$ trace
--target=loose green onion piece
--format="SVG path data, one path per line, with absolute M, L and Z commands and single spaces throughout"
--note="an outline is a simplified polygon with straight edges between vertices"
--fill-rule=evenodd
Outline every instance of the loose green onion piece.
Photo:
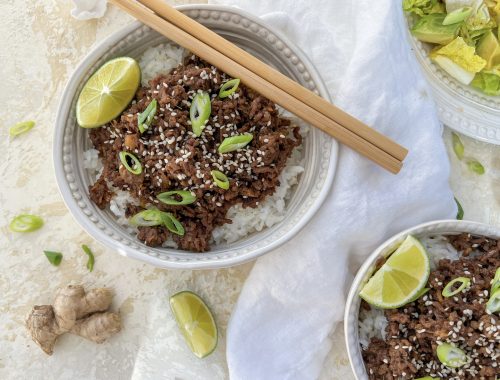
M 498 289 L 493 293 L 491 294 L 489 300 L 486 305 L 486 310 L 491 313 L 495 313 L 500 311 L 500 289 Z
M 470 158 L 472 159 L 468 159 L 466 163 L 469 170 L 479 175 L 481 175 L 485 173 L 485 169 L 483 165 L 478 161 L 476 159 Z
M 15 232 L 31 232 L 37 230 L 43 226 L 43 221 L 40 217 L 33 215 L 26 214 L 22 214 L 15 217 L 11 222 L 9 226 L 10 229 Z
M 153 99 L 143 112 L 139 114 L 138 119 L 138 127 L 141 134 L 145 132 L 150 126 L 157 111 L 157 100 Z
M 458 134 L 454 132 L 452 132 L 452 143 L 453 149 L 455 154 L 459 160 L 462 160 L 464 156 L 464 146 Z
M 432 376 L 426 376 L 424 377 L 423 377 L 416 379 L 413 380 L 439 380 L 439 379 L 431 377 Z
M 445 287 L 442 292 L 443 297 L 450 297 L 455 295 L 459 293 L 463 290 L 470 286 L 471 281 L 469 278 L 465 277 L 459 277 L 450 281 Z M 455 284 L 460 284 L 457 289 L 455 285 Z
M 456 198 L 454 198 L 457 205 L 458 210 L 457 211 L 456 219 L 459 220 L 463 220 L 464 212 L 462 205 L 459 202 Z
M 443 343 L 437 347 L 436 353 L 440 362 L 446 366 L 453 368 L 457 368 L 462 366 L 466 364 L 468 360 L 467 356 L 463 350 L 448 343 Z
M 442 23 L 442 25 L 449 25 L 458 23 L 463 21 L 467 19 L 471 14 L 474 8 L 470 7 L 463 7 L 458 9 L 457 9 L 447 14 Z
M 161 193 L 157 195 L 157 199 L 166 204 L 171 205 L 186 205 L 194 203 L 196 200 L 196 196 L 192 192 L 184 190 L 177 190 L 175 191 L 170 191 Z M 182 199 L 180 200 L 175 197 L 179 197 Z
M 20 122 L 11 127 L 9 131 L 10 136 L 13 137 L 17 136 L 26 132 L 30 130 L 35 126 L 35 122 L 33 121 L 27 121 L 23 122 Z
M 121 162 L 126 169 L 133 174 L 138 175 L 142 173 L 142 167 L 141 163 L 138 158 L 134 155 L 128 152 L 124 151 L 123 151 L 119 153 L 119 157 Z M 130 166 L 128 159 L 132 160 L 133 166 Z
M 246 146 L 253 139 L 253 135 L 247 133 L 245 134 L 239 135 L 225 138 L 219 147 L 218 152 L 222 154 L 234 151 L 242 148 Z
M 185 234 L 185 230 L 181 223 L 170 213 L 162 212 L 162 215 L 163 223 L 168 230 L 178 235 L 182 236 Z
M 62 253 L 58 252 L 50 251 L 43 251 L 45 255 L 51 264 L 55 266 L 59 266 L 61 262 L 63 257 Z
M 190 119 L 193 132 L 196 136 L 200 136 L 210 116 L 211 112 L 211 102 L 209 94 L 205 92 L 197 93 L 193 99 L 190 109 Z
M 233 79 L 228 81 L 222 85 L 219 91 L 219 98 L 225 98 L 231 95 L 237 91 L 240 81 L 240 79 Z
M 491 287 L 490 294 L 493 294 L 496 290 L 500 289 L 500 268 L 497 268 L 494 278 L 492 281 L 492 285 Z
M 217 170 L 212 170 L 211 173 L 213 179 L 217 186 L 225 190 L 228 190 L 230 185 L 229 180 L 225 174 Z
M 157 226 L 163 224 L 161 211 L 154 209 L 145 210 L 140 212 L 136 214 L 129 220 L 129 224 L 139 227 L 142 226 L 150 227 L 153 226 Z
M 83 245 L 81 246 L 83 250 L 88 256 L 88 260 L 86 266 L 89 271 L 92 272 L 94 267 L 95 259 L 93 253 L 87 245 Z

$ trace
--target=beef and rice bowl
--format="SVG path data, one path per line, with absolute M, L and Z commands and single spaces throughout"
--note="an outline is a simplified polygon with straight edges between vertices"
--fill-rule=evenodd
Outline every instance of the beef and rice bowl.
M 418 238 L 430 256 L 431 268 L 425 287 L 416 299 L 398 308 L 383 310 L 362 301 L 359 319 L 359 332 L 361 351 L 369 379 L 379 380 L 400 379 L 474 379 L 495 380 L 500 377 L 500 240 L 481 237 L 464 233 L 459 235 L 440 236 L 422 236 Z
M 299 155 L 302 138 L 300 128 L 282 115 L 274 103 L 194 55 L 188 55 L 177 66 L 153 76 L 146 84 L 139 88 L 133 101 L 118 117 L 100 128 L 91 129 L 89 135 L 94 149 L 86 153 L 88 159 L 98 157 L 98 167 L 87 164 L 88 168 L 101 170 L 95 181 L 89 188 L 90 198 L 101 209 L 110 209 L 133 227 L 138 239 L 149 246 L 173 246 L 183 250 L 201 252 L 209 250 L 211 245 L 220 241 L 230 241 L 231 227 L 236 214 L 245 214 L 246 210 L 256 210 L 274 196 L 280 196 L 270 208 L 285 201 L 301 170 L 297 168 L 296 150 Z M 233 231 L 236 238 L 252 232 L 252 222 L 245 231 L 237 221 Z M 274 224 L 263 220 L 254 230 Z M 276 190 L 284 179 L 286 194 Z M 293 156 L 291 175 L 289 158 Z M 267 209 L 258 219 L 271 212 Z M 227 225 L 229 230 L 221 231 Z

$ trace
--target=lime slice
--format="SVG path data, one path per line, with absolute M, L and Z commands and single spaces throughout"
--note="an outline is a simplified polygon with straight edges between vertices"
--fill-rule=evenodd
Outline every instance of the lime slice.
M 427 283 L 430 271 L 430 266 L 429 259 L 425 250 L 421 243 L 414 236 L 409 236 L 387 260 L 383 266 L 374 274 L 360 292 L 360 296 L 367 302 L 377 307 L 388 309 L 400 307 L 418 298 L 422 293 L 424 288 Z
M 200 297 L 192 292 L 188 291 L 183 291 L 173 295 L 170 299 L 170 305 L 178 325 L 188 345 L 192 351 L 197 357 L 202 358 L 206 357 L 215 350 L 217 343 L 217 327 L 213 317 L 208 307 Z
M 94 73 L 85 84 L 79 96 L 76 107 L 77 122 L 81 127 L 90 128 L 101 126 L 117 117 L 127 106 L 131 102 L 140 83 L 141 77 L 140 67 L 134 59 L 127 57 L 120 57 L 107 62 Z

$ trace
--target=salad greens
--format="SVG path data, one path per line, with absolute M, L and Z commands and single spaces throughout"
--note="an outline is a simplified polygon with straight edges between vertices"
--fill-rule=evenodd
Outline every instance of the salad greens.
M 500 96 L 500 49 L 499 36 L 500 14 L 500 0 L 403 0 L 403 11 L 413 14 L 416 19 L 411 31 L 418 40 L 432 44 L 434 48 L 429 55 L 431 59 L 450 75 L 462 83 L 473 87 L 490 96 Z

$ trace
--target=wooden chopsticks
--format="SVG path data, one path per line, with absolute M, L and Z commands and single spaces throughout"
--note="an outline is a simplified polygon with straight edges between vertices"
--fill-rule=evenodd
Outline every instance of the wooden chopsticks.
M 243 83 L 296 115 L 312 125 L 322 130 L 391 172 L 398 173 L 402 166 L 402 162 L 407 153 L 406 149 L 326 101 L 270 67 L 210 30 L 159 0 L 139 0 L 142 4 L 132 0 L 110 0 L 115 4 L 145 24 L 224 71 L 233 77 L 240 78 Z

